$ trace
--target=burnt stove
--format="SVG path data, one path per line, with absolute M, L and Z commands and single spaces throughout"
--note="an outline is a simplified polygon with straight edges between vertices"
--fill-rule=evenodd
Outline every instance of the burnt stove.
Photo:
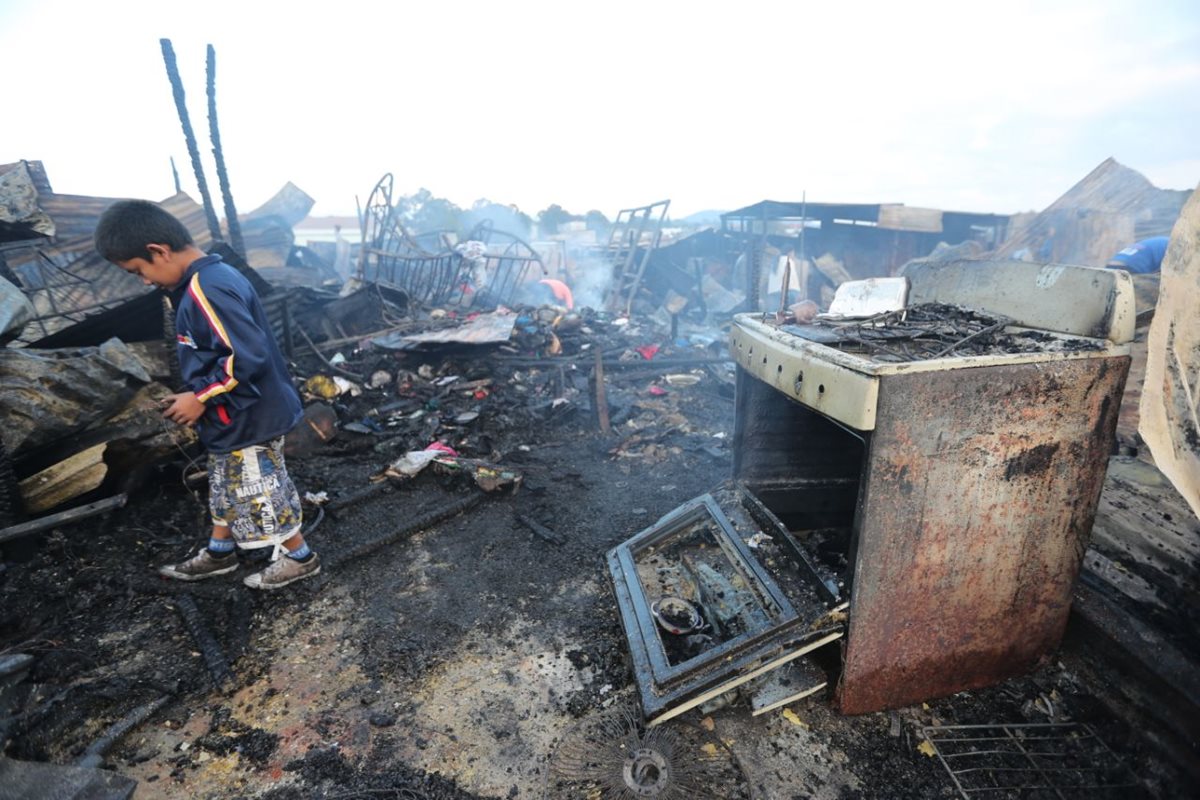
M 1112 447 L 1134 329 L 1133 286 L 1124 272 L 1071 266 L 979 261 L 918 264 L 908 270 L 906 307 L 864 319 L 820 319 L 809 325 L 781 324 L 759 313 L 735 317 L 730 345 L 738 366 L 733 476 L 729 483 L 683 506 L 609 553 L 610 568 L 647 718 L 653 723 L 737 691 L 748 693 L 757 711 L 800 697 L 823 679 L 807 658 L 837 641 L 840 648 L 824 671 L 836 682 L 835 703 L 844 714 L 892 708 L 991 684 L 1027 671 L 1052 652 L 1061 640 Z M 650 612 L 656 600 L 666 596 L 695 605 L 706 628 L 685 635 L 669 632 Z

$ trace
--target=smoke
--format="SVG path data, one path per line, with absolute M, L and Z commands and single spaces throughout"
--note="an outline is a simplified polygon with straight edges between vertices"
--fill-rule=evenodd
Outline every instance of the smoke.
M 605 298 L 613 283 L 613 266 L 604 258 L 594 255 L 580 255 L 575 259 L 574 264 L 568 266 L 565 280 L 572 290 L 576 306 L 603 309 Z
M 511 235 L 528 242 L 531 238 L 533 226 L 532 219 L 514 206 L 503 205 L 485 200 L 477 200 L 471 208 L 463 211 L 459 219 L 460 232 L 465 236 L 479 223 L 489 221 L 494 229 Z

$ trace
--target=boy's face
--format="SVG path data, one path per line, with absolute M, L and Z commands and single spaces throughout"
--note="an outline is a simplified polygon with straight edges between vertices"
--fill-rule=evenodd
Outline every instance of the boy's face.
M 122 269 L 139 277 L 145 284 L 168 290 L 176 288 L 182 281 L 188 265 L 180 256 L 165 245 L 149 244 L 146 249 L 150 254 L 150 260 L 138 258 L 114 262 Z

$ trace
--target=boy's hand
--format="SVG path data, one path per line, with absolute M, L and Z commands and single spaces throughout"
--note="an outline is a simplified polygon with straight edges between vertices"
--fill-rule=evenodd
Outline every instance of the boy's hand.
M 166 407 L 163 413 L 164 417 L 179 424 L 191 427 L 198 421 L 205 411 L 205 405 L 197 399 L 195 393 L 191 392 L 167 395 L 161 402 Z

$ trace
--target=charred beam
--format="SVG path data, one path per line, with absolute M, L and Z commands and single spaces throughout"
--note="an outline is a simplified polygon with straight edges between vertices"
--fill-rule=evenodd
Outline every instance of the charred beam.
M 180 614 L 186 628 L 199 649 L 213 680 L 215 688 L 222 691 L 232 680 L 233 676 L 222 648 L 206 625 L 194 600 L 190 595 L 184 594 L 175 598 L 175 606 Z
M 332 371 L 336 372 L 360 383 L 366 380 L 364 376 L 333 364 L 317 347 L 307 333 L 301 327 L 297 326 L 296 331 L 308 346 L 311 351 Z
M 605 385 L 604 366 L 601 354 L 598 350 L 596 353 L 594 374 L 596 410 L 600 429 L 605 435 L 611 434 L 611 430 Z
M 522 514 L 516 514 L 517 521 L 540 538 L 552 544 L 559 545 L 565 544 L 567 540 L 565 536 L 550 529 L 538 522 Z
M 103 761 L 105 755 L 131 730 L 142 723 L 171 700 L 169 695 L 162 695 L 154 700 L 135 709 L 107 729 L 105 733 L 91 744 L 80 758 L 75 762 L 75 766 L 90 768 L 98 768 Z
M 207 48 L 206 71 L 209 127 L 219 186 L 221 191 L 230 241 L 234 249 L 244 257 L 246 253 L 237 213 L 232 196 L 221 144 L 217 116 L 215 81 L 215 50 L 210 43 Z
M 172 87 L 173 95 L 188 149 L 210 232 L 214 242 L 223 240 L 218 220 L 212 203 L 202 165 L 198 148 L 186 106 L 184 89 L 178 70 L 175 54 L 170 39 L 162 38 L 160 43 L 168 76 Z
M 123 493 L 113 497 L 8 527 L 0 530 L 0 543 L 44 531 L 57 526 L 81 520 L 125 505 L 128 496 Z
M 483 493 L 475 492 L 461 499 L 449 503 L 439 508 L 434 509 L 393 532 L 372 540 L 366 541 L 347 551 L 334 555 L 327 560 L 333 567 L 371 553 L 376 550 L 463 513 L 482 502 L 485 497 Z
M 371 484 L 364 488 L 347 494 L 329 502 L 326 506 L 330 512 L 335 512 L 340 509 L 350 506 L 356 506 L 361 502 L 383 493 L 392 488 L 390 483 L 386 481 Z

